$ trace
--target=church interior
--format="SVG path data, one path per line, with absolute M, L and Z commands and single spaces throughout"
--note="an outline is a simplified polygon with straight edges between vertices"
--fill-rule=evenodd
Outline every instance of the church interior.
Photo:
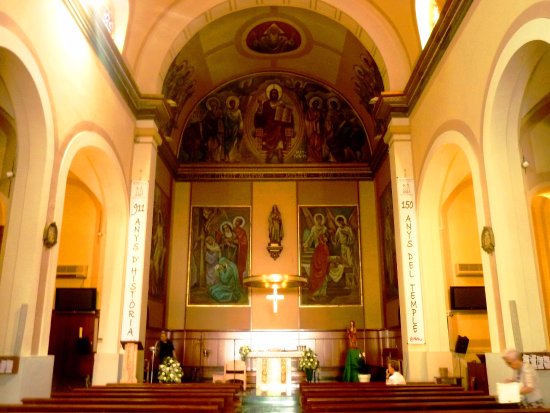
M 348 376 L 350 349 L 370 368 L 373 383 L 390 359 L 397 360 L 407 382 L 457 382 L 493 395 L 511 371 L 501 359 L 505 349 L 517 349 L 537 371 L 547 403 L 550 398 L 550 7 L 550 0 L 354 0 L 84 0 L 28 1 L 2 0 L 0 14 L 0 314 L 0 403 L 19 403 L 23 397 L 45 397 L 67 388 L 158 382 L 158 344 L 161 331 L 167 331 L 185 382 L 211 382 L 226 376 L 227 362 L 244 361 L 244 386 L 258 390 L 271 381 L 268 365 L 287 386 L 306 380 L 300 357 L 309 348 L 318 360 L 314 382 L 339 382 Z M 274 363 L 264 353 L 283 353 L 284 361 Z M 350 340 L 350 323 L 357 329 Z

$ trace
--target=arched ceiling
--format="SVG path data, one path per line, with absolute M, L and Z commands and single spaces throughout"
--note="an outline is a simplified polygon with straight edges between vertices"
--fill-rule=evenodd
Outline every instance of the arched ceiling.
M 305 3 L 295 4 L 246 6 L 246 2 L 230 2 L 220 2 L 207 8 L 196 7 L 183 13 L 181 7 L 186 2 L 177 2 L 164 9 L 156 4 L 157 18 L 145 37 L 131 35 L 138 27 L 130 23 L 126 56 L 133 55 L 138 39 L 142 38 L 142 48 L 135 56 L 136 79 L 144 86 L 158 88 L 158 82 L 162 79 L 162 94 L 172 101 L 174 122 L 165 132 L 170 138 L 167 144 L 177 159 L 179 175 L 191 178 L 196 175 L 195 163 L 201 161 L 201 166 L 214 162 L 224 170 L 241 168 L 244 161 L 260 166 L 273 162 L 281 164 L 317 163 L 321 169 L 328 163 L 333 171 L 335 164 L 351 163 L 361 177 L 372 177 L 374 154 L 383 143 L 373 117 L 371 100 L 391 88 L 388 64 L 393 65 L 392 72 L 410 73 L 412 56 L 407 56 L 406 46 L 384 12 L 370 2 L 352 1 L 357 18 L 369 14 L 374 17 L 368 26 L 381 28 L 389 34 L 381 47 L 388 49 L 389 42 L 400 51 L 384 57 L 373 38 L 380 38 L 380 30 L 372 35 L 353 18 L 338 7 L 322 2 L 304 7 Z M 265 147 L 267 142 L 255 138 L 263 131 L 246 121 L 238 139 L 249 143 L 248 149 L 241 146 L 239 155 L 218 153 L 227 151 L 227 135 L 221 125 L 214 139 L 206 133 L 209 112 L 205 104 L 206 99 L 223 86 L 242 78 L 253 84 L 255 75 L 265 79 L 266 74 L 282 85 L 284 95 L 293 97 L 296 104 L 291 108 L 292 124 L 284 133 L 292 135 L 284 145 L 284 156 L 274 157 L 262 149 L 256 150 L 255 145 Z M 314 95 L 322 99 L 317 113 L 319 134 L 318 155 L 313 156 L 312 139 L 306 128 L 308 102 Z M 409 44 L 410 52 L 419 51 L 413 1 L 401 8 L 401 21 L 406 39 L 413 39 L 416 49 Z M 236 87 L 215 97 L 223 103 L 232 92 L 243 102 L 264 95 L 255 90 L 270 80 L 264 80 L 256 89 Z M 144 65 L 146 53 L 153 44 L 166 53 L 155 62 L 162 62 L 161 73 L 150 72 Z M 336 97 L 350 109 L 329 121 L 329 100 Z M 360 124 L 363 131 L 352 131 L 351 125 L 330 137 L 328 129 L 340 127 L 329 122 Z M 253 111 L 260 109 L 253 101 L 246 108 L 241 106 L 243 117 L 251 119 Z M 223 123 L 226 109 L 222 103 L 217 112 L 218 121 Z M 296 90 L 298 84 L 308 87 L 311 93 Z M 134 16 L 148 16 L 138 12 L 143 3 L 138 2 Z M 385 12 L 391 14 L 394 8 L 388 6 Z M 170 21 L 169 28 L 163 28 Z
M 424 67 L 418 68 L 422 53 L 416 22 L 415 0 L 323 0 L 314 1 L 294 0 L 260 0 L 253 2 L 246 0 L 141 0 L 129 1 L 127 30 L 120 58 L 126 71 L 118 75 L 121 82 L 136 88 L 136 95 L 130 90 L 126 97 L 135 112 L 149 117 L 159 109 L 154 96 L 163 96 L 171 106 L 167 113 L 171 120 L 161 132 L 164 137 L 160 152 L 177 179 L 192 179 L 178 157 L 182 136 L 193 117 L 204 117 L 207 99 L 213 94 L 223 92 L 217 98 L 224 103 L 229 96 L 228 85 L 247 79 L 253 82 L 255 76 L 272 76 L 279 82 L 290 79 L 292 86 L 283 87 L 283 94 L 291 97 L 290 102 L 307 101 L 290 108 L 295 120 L 305 119 L 312 93 L 302 94 L 296 90 L 296 83 L 309 85 L 323 101 L 319 109 L 323 118 L 328 116 L 330 100 L 336 95 L 349 109 L 339 117 L 361 126 L 368 142 L 362 148 L 368 148 L 369 154 L 351 157 L 353 165 L 336 163 L 332 154 L 306 169 L 324 176 L 341 177 L 372 178 L 386 151 L 380 132 L 380 122 L 373 114 L 373 104 L 383 91 L 392 96 L 403 96 L 413 76 L 417 78 L 413 92 L 417 93 L 434 59 L 425 59 Z M 227 170 L 251 168 L 256 171 L 259 165 L 202 165 L 201 170 L 210 169 L 212 176 L 221 177 Z M 256 90 L 245 97 L 246 88 L 238 87 L 240 103 L 262 95 Z M 286 156 L 284 165 L 277 165 L 300 175 L 303 171 L 300 166 L 288 165 Z M 397 110 L 404 113 L 408 110 L 408 98 L 399 100 Z M 254 138 L 257 133 L 257 126 L 241 132 Z M 281 48 L 279 42 L 283 38 L 290 39 L 292 44 Z M 247 108 L 249 114 L 258 108 L 250 104 Z M 266 35 L 267 43 L 262 44 L 261 35 Z M 76 0 L 64 0 L 74 7 Z M 431 53 L 438 54 L 438 42 Z M 462 12 L 468 7 L 456 6 Z M 452 23 L 454 11 L 447 23 Z M 84 31 L 92 31 L 84 24 Z M 117 4 L 124 0 L 112 0 Z

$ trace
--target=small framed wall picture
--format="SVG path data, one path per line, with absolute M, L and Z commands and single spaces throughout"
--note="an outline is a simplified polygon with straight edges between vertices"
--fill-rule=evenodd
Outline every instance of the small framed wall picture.
M 58 230 L 57 226 L 55 222 L 52 222 L 46 226 L 44 230 L 43 239 L 43 244 L 46 248 L 50 248 L 56 245 L 58 237 Z

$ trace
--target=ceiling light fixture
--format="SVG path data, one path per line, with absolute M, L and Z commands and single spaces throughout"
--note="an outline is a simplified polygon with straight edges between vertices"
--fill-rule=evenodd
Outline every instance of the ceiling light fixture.
M 284 299 L 284 295 L 279 294 L 278 291 L 285 288 L 297 288 L 306 284 L 308 280 L 304 277 L 301 277 L 297 275 L 293 275 L 273 273 L 273 274 L 254 275 L 246 278 L 243 281 L 244 286 L 251 288 L 273 289 L 273 293 L 268 295 L 267 299 L 273 301 L 273 312 L 277 314 L 278 306 L 278 301 Z

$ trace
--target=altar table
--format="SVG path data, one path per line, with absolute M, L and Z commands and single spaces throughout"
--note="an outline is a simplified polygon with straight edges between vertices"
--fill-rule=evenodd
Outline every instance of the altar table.
M 261 395 L 265 393 L 268 395 L 280 395 L 283 393 L 290 395 L 292 391 L 291 368 L 291 362 L 293 358 L 302 358 L 303 351 L 293 350 L 270 350 L 266 351 L 252 351 L 247 356 L 254 360 L 254 365 L 256 372 L 256 395 Z

